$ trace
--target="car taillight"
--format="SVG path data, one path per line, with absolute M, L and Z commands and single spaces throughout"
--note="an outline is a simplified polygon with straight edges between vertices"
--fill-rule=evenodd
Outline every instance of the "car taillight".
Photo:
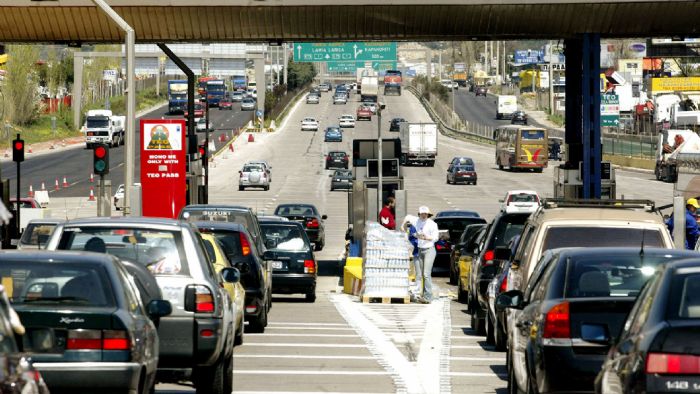
M 316 264 L 314 260 L 304 260 L 304 273 L 311 274 L 316 273 Z
M 651 374 L 700 374 L 700 356 L 680 354 L 648 353 L 646 360 L 646 373 Z
M 436 243 L 435 245 L 436 251 L 437 249 L 439 251 L 444 250 L 448 248 L 446 246 L 442 244 Z
M 240 242 L 241 246 L 242 253 L 245 257 L 246 256 L 250 254 L 251 250 L 250 244 L 246 235 L 242 233 L 239 233 Z
M 569 302 L 564 302 L 554 306 L 547 312 L 544 325 L 543 338 L 571 338 L 570 321 Z
M 506 275 L 501 283 L 500 287 L 499 288 L 499 292 L 502 293 L 506 291 L 507 291 L 507 286 L 508 282 L 507 275 Z
M 319 223 L 317 219 L 315 217 L 307 222 L 307 228 L 319 228 Z
M 87 330 L 80 329 L 76 330 L 69 330 L 67 335 L 66 350 L 128 350 L 132 347 L 126 331 L 110 330 Z
M 214 312 L 214 302 L 212 293 L 209 289 L 203 286 L 196 286 L 195 293 L 195 312 L 205 313 L 209 313 Z
M 486 250 L 484 253 L 482 260 L 482 266 L 489 265 L 493 264 L 493 262 L 495 255 L 493 250 Z

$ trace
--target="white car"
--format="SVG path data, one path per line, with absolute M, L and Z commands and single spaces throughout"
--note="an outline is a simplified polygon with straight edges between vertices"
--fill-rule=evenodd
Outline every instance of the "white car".
M 258 165 L 262 166 L 265 170 L 268 176 L 270 182 L 272 181 L 271 176 L 271 172 L 272 168 L 270 164 L 266 161 L 262 160 L 253 160 L 255 161 L 250 161 L 245 164 L 248 165 Z
M 355 121 L 354 116 L 349 114 L 346 114 L 339 117 L 339 126 L 342 128 L 348 127 L 349 128 L 354 128 L 355 126 Z
M 301 130 L 304 131 L 308 130 L 313 131 L 318 131 L 319 123 L 315 118 L 309 117 L 305 117 L 301 122 Z
M 259 164 L 245 164 L 239 174 L 239 191 L 243 191 L 248 187 L 259 187 L 266 191 L 269 190 L 270 184 L 270 179 L 264 167 Z
M 306 103 L 309 104 L 319 104 L 319 96 L 315 94 L 308 94 L 306 98 Z
M 502 202 L 501 209 L 507 213 L 531 213 L 537 210 L 541 204 L 541 199 L 537 192 L 532 190 L 512 190 L 507 192 L 505 198 L 499 201 Z
M 196 122 L 196 132 L 205 132 L 206 130 L 206 119 L 204 118 L 199 118 Z
M 113 198 L 115 210 L 121 210 L 123 207 L 124 203 L 123 198 L 124 200 L 124 184 L 120 184 L 117 189 L 116 193 L 115 193 Z M 133 185 L 137 186 L 141 186 L 141 183 L 136 183 Z

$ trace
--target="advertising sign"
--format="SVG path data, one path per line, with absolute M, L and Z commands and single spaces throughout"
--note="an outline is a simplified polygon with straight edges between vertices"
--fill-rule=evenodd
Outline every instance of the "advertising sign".
M 319 62 L 323 61 L 330 62 L 369 61 L 395 61 L 397 58 L 397 46 L 396 42 L 339 42 L 335 43 L 294 43 L 294 62 Z
M 186 123 L 184 119 L 144 119 L 140 120 L 141 142 L 140 154 L 141 160 L 142 208 L 142 215 L 148 217 L 177 218 L 180 211 L 186 204 L 186 162 L 185 137 Z
M 655 93 L 657 92 L 670 91 L 700 91 L 700 77 L 670 77 L 666 78 L 651 78 L 651 91 Z
M 466 64 L 464 63 L 454 63 L 454 71 L 457 72 L 462 72 L 466 71 Z
M 601 113 L 600 122 L 601 126 L 615 127 L 619 126 L 619 111 L 620 113 L 619 97 L 618 95 L 610 94 L 601 94 Z
M 517 65 L 522 65 L 526 64 L 539 63 L 544 61 L 544 50 L 531 50 L 516 50 L 514 54 L 514 63 Z
M 106 69 L 104 70 L 103 71 L 103 80 L 115 83 L 117 82 L 117 70 L 115 69 Z

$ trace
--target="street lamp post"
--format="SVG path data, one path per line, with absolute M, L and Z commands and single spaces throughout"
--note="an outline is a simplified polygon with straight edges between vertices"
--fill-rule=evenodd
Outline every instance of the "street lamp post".
M 208 189 L 209 169 L 208 171 L 209 163 L 209 106 L 208 87 L 205 83 L 205 101 L 205 145 L 204 150 L 205 148 L 206 159 L 204 163 L 204 172 L 205 170 L 204 184 L 203 203 L 208 205 Z
M 383 205 L 383 200 L 382 196 L 383 192 L 383 146 L 382 148 L 383 143 L 381 135 L 381 127 L 382 121 L 381 114 L 382 110 L 379 102 L 377 99 L 377 110 L 378 124 L 377 128 L 378 132 L 377 136 L 378 146 L 378 177 L 377 198 L 378 208 L 377 213 Z

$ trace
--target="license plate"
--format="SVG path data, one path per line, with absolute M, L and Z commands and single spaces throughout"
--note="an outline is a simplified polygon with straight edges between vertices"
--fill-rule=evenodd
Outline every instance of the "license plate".
M 284 265 L 282 261 L 272 261 L 271 264 L 273 269 L 283 269 Z

